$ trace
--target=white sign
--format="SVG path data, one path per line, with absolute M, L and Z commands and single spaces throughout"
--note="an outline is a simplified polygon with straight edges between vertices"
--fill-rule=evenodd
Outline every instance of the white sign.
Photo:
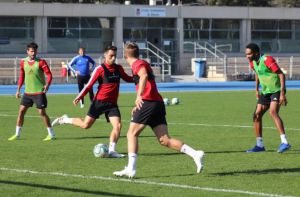
M 166 15 L 166 9 L 164 8 L 136 8 L 136 16 L 147 17 L 165 17 Z

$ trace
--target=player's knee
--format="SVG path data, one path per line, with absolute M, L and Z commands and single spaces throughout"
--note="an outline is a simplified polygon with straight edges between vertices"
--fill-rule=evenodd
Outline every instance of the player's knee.
M 275 117 L 279 115 L 278 114 L 275 110 L 270 110 L 269 113 L 271 117 Z
M 253 116 L 253 122 L 256 122 L 261 120 L 262 115 L 259 113 L 254 113 Z
M 169 142 L 169 137 L 167 136 L 161 136 L 159 139 L 159 143 L 163 146 L 168 146 Z
M 138 137 L 138 130 L 131 130 L 127 132 L 127 139 L 131 139 L 137 137 Z
M 46 112 L 43 110 L 39 110 L 38 112 L 40 116 L 44 117 L 45 115 L 46 117 Z
M 123 124 L 119 123 L 115 125 L 114 125 L 113 129 L 118 132 L 122 131 L 121 130 L 122 125 Z
M 92 126 L 89 124 L 85 123 L 81 125 L 81 128 L 86 129 L 88 129 Z
M 20 109 L 19 111 L 19 115 L 24 115 L 26 111 L 25 109 Z

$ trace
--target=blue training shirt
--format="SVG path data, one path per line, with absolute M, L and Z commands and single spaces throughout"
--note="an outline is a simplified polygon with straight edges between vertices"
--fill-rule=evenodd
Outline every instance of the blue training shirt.
M 81 76 L 85 76 L 90 75 L 90 71 L 91 72 L 94 70 L 95 66 L 95 61 L 89 56 L 85 55 L 83 56 L 77 55 L 69 62 L 68 67 L 70 69 L 75 73 L 75 71 L 79 71 L 79 75 Z M 92 68 L 90 69 L 89 65 L 90 63 L 92 64 Z M 75 68 L 73 68 L 73 65 L 75 65 Z

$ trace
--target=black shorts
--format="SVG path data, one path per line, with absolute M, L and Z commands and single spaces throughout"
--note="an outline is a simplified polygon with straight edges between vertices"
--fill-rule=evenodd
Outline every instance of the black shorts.
M 108 123 L 109 121 L 109 117 L 121 117 L 121 115 L 117 104 L 115 104 L 108 102 L 103 102 L 99 100 L 93 100 L 91 104 L 88 112 L 87 115 L 95 119 L 98 119 L 101 114 L 105 113 L 105 116 Z
M 280 90 L 279 92 L 264 94 L 266 95 L 262 94 L 260 95 L 258 100 L 257 104 L 267 105 L 269 106 L 272 101 L 279 102 L 280 96 Z
M 164 103 L 159 101 L 148 101 L 144 100 L 144 102 L 140 110 L 137 110 L 133 115 L 131 122 L 142 124 L 149 125 L 152 129 L 157 126 L 163 124 L 167 125 L 166 116 L 166 112 Z
M 20 104 L 27 107 L 32 107 L 34 102 L 36 104 L 36 108 L 41 109 L 47 108 L 47 101 L 46 94 L 42 93 L 44 94 L 31 95 L 25 94 L 23 94 L 22 100 L 21 98 L 21 102 Z
M 90 78 L 90 75 L 83 76 L 79 75 L 78 74 L 77 79 L 78 84 L 83 84 L 81 85 L 87 84 Z

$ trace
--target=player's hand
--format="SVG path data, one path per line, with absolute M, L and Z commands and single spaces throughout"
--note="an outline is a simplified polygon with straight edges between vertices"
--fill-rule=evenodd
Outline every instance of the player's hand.
M 73 100 L 73 103 L 75 106 L 79 103 L 80 99 L 77 99 L 77 98 Z
M 132 115 L 138 110 L 137 107 L 134 107 L 131 112 L 131 116 Z
M 281 93 L 279 101 L 279 105 L 284 106 L 286 106 L 288 102 L 287 101 L 286 97 L 283 93 L 282 95 Z
M 141 96 L 137 96 L 135 102 L 136 108 L 139 109 L 141 108 L 144 102 L 143 101 Z
M 80 72 L 78 71 L 76 71 L 75 74 L 76 77 L 80 75 Z
M 48 91 L 49 87 L 50 86 L 45 85 L 44 88 L 43 92 L 46 93 Z
M 255 94 L 257 101 L 259 98 L 259 91 L 256 90 Z
M 20 92 L 18 90 L 15 95 L 15 96 L 18 100 L 21 96 Z

